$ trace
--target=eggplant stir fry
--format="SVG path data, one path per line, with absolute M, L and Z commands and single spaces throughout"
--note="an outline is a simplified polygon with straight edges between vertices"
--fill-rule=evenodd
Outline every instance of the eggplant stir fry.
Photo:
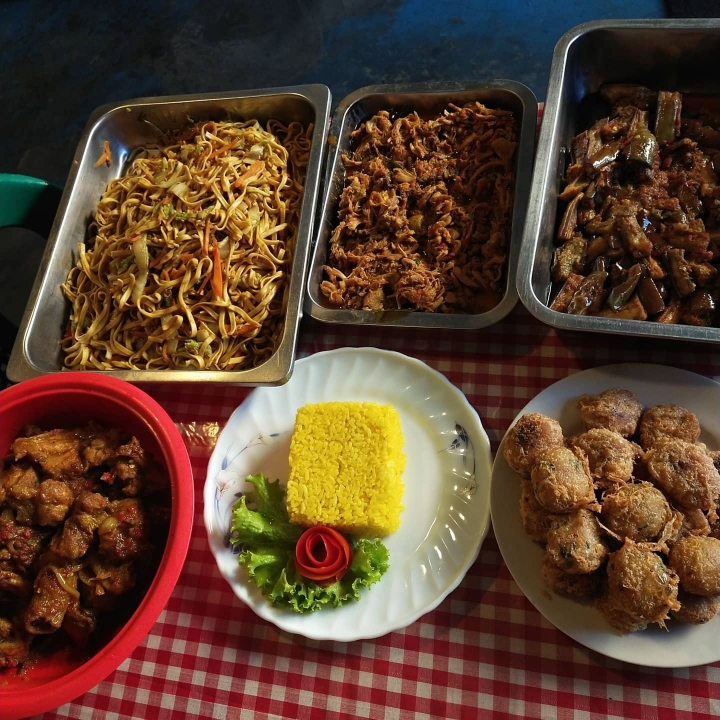
M 23 672 L 42 656 L 70 650 L 81 658 L 91 655 L 138 605 L 153 578 L 166 542 L 171 502 L 167 475 L 133 436 L 92 424 L 81 428 L 43 431 L 30 425 L 14 441 L 7 457 L 0 459 L 0 672 L 17 667 Z
M 609 85 L 600 91 L 612 112 L 572 139 L 570 161 L 559 198 L 564 207 L 557 232 L 557 246 L 551 272 L 556 292 L 550 308 L 565 313 L 702 326 L 720 325 L 720 192 L 716 170 L 720 165 L 720 114 L 707 102 L 705 108 L 699 97 L 629 85 Z

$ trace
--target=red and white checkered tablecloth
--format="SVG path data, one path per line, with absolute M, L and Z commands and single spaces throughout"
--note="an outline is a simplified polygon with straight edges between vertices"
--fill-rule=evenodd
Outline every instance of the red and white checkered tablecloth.
M 168 605 L 144 642 L 114 673 L 88 693 L 42 717 L 49 718 L 223 718 L 227 720 L 273 718 L 375 718 L 380 719 L 506 717 L 536 718 L 698 720 L 720 717 L 720 664 L 677 670 L 646 669 L 610 660 L 575 643 L 545 620 L 524 597 L 505 567 L 491 532 L 463 582 L 438 607 L 407 628 L 375 640 L 350 643 L 315 642 L 283 632 L 258 617 L 238 599 L 220 575 L 207 544 L 201 500 L 209 449 L 189 444 L 195 477 L 196 509 L 193 536 L 184 570 Z M 650 362 L 676 366 L 720 380 L 720 351 L 711 345 L 629 339 L 619 336 L 558 332 L 536 321 L 519 305 L 502 323 L 479 332 L 444 332 L 320 325 L 306 318 L 301 329 L 300 355 L 343 346 L 374 346 L 414 355 L 446 375 L 475 405 L 495 449 L 513 418 L 530 399 L 559 379 L 582 369 L 618 362 Z M 176 422 L 224 422 L 247 395 L 247 389 L 189 384 L 145 387 L 166 408 Z

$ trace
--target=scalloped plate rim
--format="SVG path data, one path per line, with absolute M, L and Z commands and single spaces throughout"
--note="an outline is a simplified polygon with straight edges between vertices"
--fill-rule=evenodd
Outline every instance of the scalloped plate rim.
M 344 642 L 374 639 L 408 626 L 436 608 L 461 582 L 476 560 L 490 527 L 490 482 L 493 457 L 489 439 L 476 410 L 461 391 L 441 373 L 417 358 L 399 352 L 369 347 L 345 347 L 315 353 L 299 359 L 289 383 L 276 388 L 256 387 L 232 413 L 220 434 L 208 464 L 203 494 L 204 506 L 203 516 L 210 548 L 222 577 L 231 587 L 235 595 L 259 616 L 286 632 L 300 635 L 312 640 Z M 231 427 L 243 422 L 246 414 L 251 412 L 258 398 L 274 392 L 289 392 L 288 385 L 299 381 L 300 373 L 308 365 L 326 360 L 344 362 L 363 355 L 383 359 L 393 364 L 401 363 L 411 369 L 412 373 L 426 376 L 441 384 L 451 406 L 462 408 L 475 425 L 468 430 L 475 449 L 475 457 L 478 463 L 477 482 L 478 522 L 471 553 L 466 552 L 464 561 L 459 565 L 452 578 L 431 600 L 418 609 L 397 620 L 375 628 L 356 629 L 353 633 L 348 629 L 341 634 L 324 632 L 302 627 L 289 627 L 283 622 L 283 618 L 297 618 L 298 614 L 272 608 L 246 580 L 237 577 L 229 577 L 223 566 L 224 562 L 230 570 L 227 548 L 218 546 L 211 530 L 214 520 L 211 501 L 215 493 L 214 481 L 218 471 L 220 450 Z M 336 610 L 331 608 L 299 617 L 311 619 L 325 613 L 341 612 L 361 605 L 362 599 Z M 239 593 L 240 586 L 257 597 L 255 604 Z M 362 591 L 370 593 L 379 588 L 379 584 Z M 391 567 L 383 578 L 387 578 L 393 571 L 391 555 Z M 238 568 L 234 559 L 233 572 Z M 405 478 L 406 493 L 409 484 Z
M 717 662 L 720 658 L 720 642 L 714 654 L 710 652 L 700 659 L 680 662 L 672 659 L 672 649 L 657 654 L 627 648 L 627 638 L 649 638 L 647 646 L 660 638 L 655 645 L 662 651 L 662 640 L 669 636 L 657 627 L 623 636 L 614 632 L 597 610 L 572 600 L 560 597 L 542 585 L 539 562 L 528 564 L 528 554 L 541 558 L 542 550 L 523 532 L 517 511 L 517 518 L 507 522 L 511 509 L 504 513 L 503 508 L 517 508 L 519 500 L 519 478 L 509 467 L 503 457 L 506 432 L 495 455 L 491 486 L 491 513 L 494 532 L 503 559 L 517 585 L 532 605 L 556 628 L 580 644 L 609 658 L 644 667 L 669 668 L 691 667 Z M 720 383 L 708 377 L 679 368 L 650 363 L 618 363 L 581 370 L 557 381 L 540 392 L 519 411 L 507 431 L 527 412 L 542 412 L 546 404 L 557 405 L 565 392 L 586 381 L 599 384 L 566 397 L 564 411 L 576 416 L 576 410 L 568 411 L 568 402 L 583 392 L 595 393 L 614 387 L 626 388 L 636 392 L 644 385 L 657 388 L 668 383 L 677 389 L 682 382 L 699 392 L 709 389 L 713 391 L 707 406 L 711 405 L 716 392 L 720 405 Z M 710 628 L 717 633 L 720 629 L 720 613 L 708 624 L 696 626 L 673 625 L 671 632 L 678 634 L 677 643 L 688 647 Z M 712 434 L 720 448 L 720 418 L 709 427 L 701 421 L 703 432 L 701 440 Z M 684 405 L 686 400 L 670 396 L 666 402 Z M 691 402 L 688 409 L 697 411 L 701 404 Z M 583 619 L 591 621 L 585 628 L 580 625 Z M 680 634 L 690 636 L 683 644 Z M 570 434 L 569 428 L 563 426 L 564 435 Z M 516 481 L 518 485 L 515 489 L 511 483 Z M 587 613 L 598 613 L 593 618 Z

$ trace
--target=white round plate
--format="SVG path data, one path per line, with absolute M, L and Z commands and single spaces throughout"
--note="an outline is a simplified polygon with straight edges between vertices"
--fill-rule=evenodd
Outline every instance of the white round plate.
M 672 668 L 706 664 L 720 660 L 720 615 L 708 624 L 697 626 L 668 623 L 669 632 L 653 625 L 645 631 L 620 635 L 593 606 L 554 594 L 544 584 L 541 577 L 542 548 L 531 540 L 523 530 L 519 513 L 520 478 L 504 461 L 504 438 L 494 461 L 491 496 L 491 509 L 494 532 L 504 559 L 515 580 L 531 603 L 557 628 L 588 648 L 612 658 L 644 666 Z M 720 449 L 720 384 L 699 375 L 675 368 L 649 364 L 618 364 L 582 371 L 557 382 L 537 395 L 517 416 L 536 411 L 559 421 L 566 436 L 581 432 L 583 427 L 575 402 L 581 394 L 596 394 L 610 388 L 623 388 L 634 392 L 645 406 L 667 403 L 680 404 L 696 414 L 703 430 L 700 440 L 713 449 Z
M 406 626 L 436 607 L 461 581 L 476 558 L 489 526 L 489 496 L 492 458 L 489 441 L 476 412 L 463 395 L 444 376 L 417 360 L 398 353 L 368 348 L 349 348 L 319 353 L 297 361 L 291 380 L 285 386 L 255 389 L 227 421 L 210 460 L 204 492 L 204 517 L 210 545 L 221 572 L 237 596 L 259 615 L 284 630 L 318 640 L 347 641 L 377 637 Z M 262 472 L 272 480 L 287 481 L 289 444 L 297 410 L 305 404 L 328 401 L 366 401 L 392 404 L 400 414 L 405 443 L 404 504 L 399 531 L 382 539 L 390 553 L 390 568 L 378 583 L 363 590 L 361 599 L 340 608 L 327 608 L 307 615 L 272 607 L 248 578 L 227 543 L 233 505 L 239 494 L 250 488 L 245 482 L 246 475 Z

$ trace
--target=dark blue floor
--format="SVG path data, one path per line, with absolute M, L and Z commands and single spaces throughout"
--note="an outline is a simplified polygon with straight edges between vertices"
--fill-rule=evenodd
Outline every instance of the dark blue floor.
M 216 91 L 315 82 L 328 84 L 336 102 L 345 94 L 367 84 L 405 81 L 514 79 L 529 85 L 540 100 L 544 97 L 553 47 L 561 35 L 576 24 L 595 19 L 663 16 L 662 0 L 563 0 L 559 2 L 516 0 L 397 0 L 386 2 L 375 0 L 227 0 L 219 4 L 192 0 L 169 2 L 114 2 L 1 0 L 0 13 L 0 172 L 24 172 L 63 184 L 77 142 L 88 116 L 97 105 L 139 96 Z

